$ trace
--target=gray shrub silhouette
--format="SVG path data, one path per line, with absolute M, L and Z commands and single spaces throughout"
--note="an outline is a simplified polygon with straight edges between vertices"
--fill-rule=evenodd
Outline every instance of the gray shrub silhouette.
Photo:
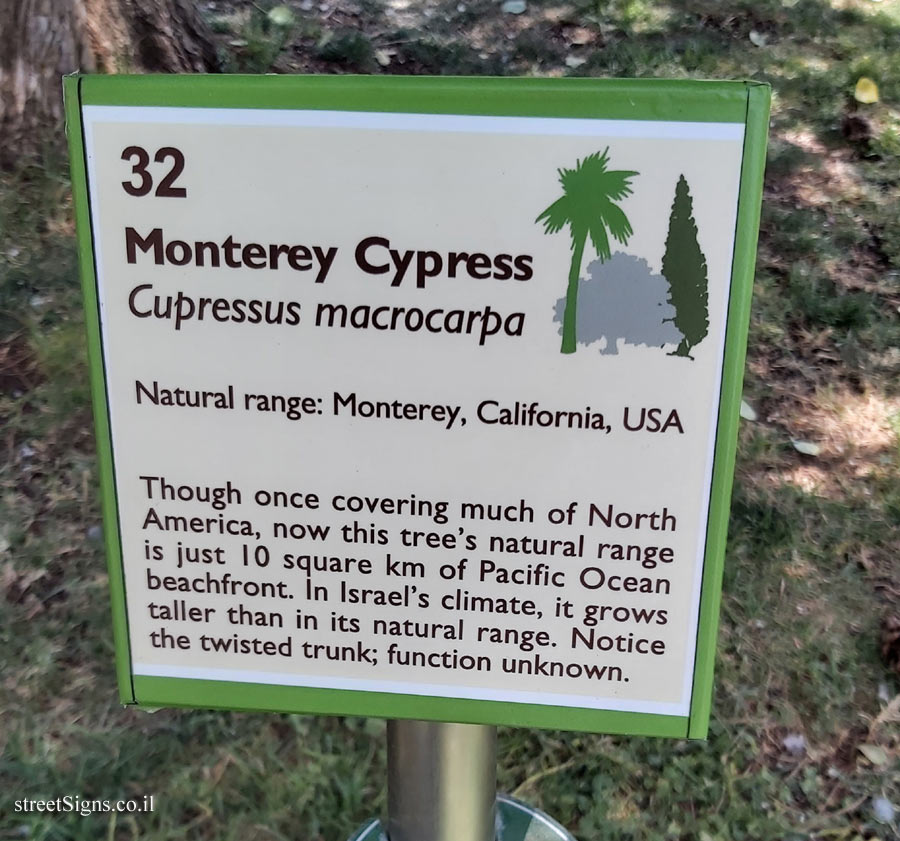
M 625 344 L 661 347 L 680 344 L 683 336 L 671 321 L 675 314 L 675 309 L 667 300 L 669 285 L 662 275 L 652 273 L 646 260 L 616 251 L 606 262 L 594 261 L 588 267 L 589 278 L 580 278 L 579 283 L 576 334 L 578 343 L 586 345 L 606 340 L 601 352 L 605 354 L 617 354 L 619 339 Z M 565 309 L 565 297 L 556 301 L 554 321 L 562 323 Z

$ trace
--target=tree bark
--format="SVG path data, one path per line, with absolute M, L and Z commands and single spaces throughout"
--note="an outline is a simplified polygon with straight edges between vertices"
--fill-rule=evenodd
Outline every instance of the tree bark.
M 190 0 L 0 0 L 0 164 L 9 164 L 17 157 L 32 153 L 61 136 L 62 115 L 61 76 L 78 70 L 85 72 L 204 72 L 218 70 L 218 59 L 211 35 Z

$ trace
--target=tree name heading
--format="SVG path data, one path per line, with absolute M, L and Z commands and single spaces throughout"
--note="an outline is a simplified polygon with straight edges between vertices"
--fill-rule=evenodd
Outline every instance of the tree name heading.
M 300 272 L 313 271 L 315 284 L 325 282 L 338 254 L 338 247 L 296 244 L 239 242 L 231 234 L 221 241 L 207 240 L 189 241 L 167 237 L 163 229 L 157 226 L 144 235 L 132 227 L 125 227 L 126 260 L 130 264 L 137 264 L 145 254 L 156 265 L 265 270 L 289 269 Z M 423 289 L 429 279 L 443 275 L 453 279 L 463 274 L 474 279 L 486 279 L 527 281 L 533 277 L 532 255 L 502 253 L 491 256 L 482 252 L 418 250 L 394 248 L 388 237 L 368 236 L 358 242 L 354 249 L 354 263 L 363 272 L 370 275 L 389 275 L 392 288 L 413 282 L 417 288 Z

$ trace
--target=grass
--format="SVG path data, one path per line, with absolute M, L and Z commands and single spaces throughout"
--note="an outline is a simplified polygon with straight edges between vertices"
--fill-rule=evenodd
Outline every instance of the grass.
M 752 77 L 773 83 L 775 102 L 745 391 L 760 420 L 742 425 L 727 560 L 713 720 L 708 744 L 500 728 L 500 785 L 548 811 L 585 841 L 768 841 L 897 839 L 900 828 L 874 811 L 875 799 L 887 798 L 900 813 L 896 676 L 878 655 L 879 624 L 900 596 L 900 388 L 900 139 L 900 2 L 796 0 L 550 3 L 531 0 L 524 15 L 504 15 L 496 2 L 430 4 L 431 14 L 373 2 L 307 9 L 292 3 L 293 26 L 273 27 L 267 6 L 218 2 L 216 28 L 231 68 L 248 70 Z M 50 149 L 44 158 L 0 177 L 0 837 L 44 840 L 300 839 L 338 841 L 385 804 L 383 723 L 365 719 L 123 709 L 115 703 L 111 642 L 69 190 L 64 160 Z M 151 815 L 119 818 L 16 814 L 15 799 L 68 794 L 109 798 L 154 793 L 158 810 Z M 857 78 L 865 72 L 881 86 L 882 102 L 859 107 L 851 96 Z M 815 458 L 796 452 L 791 440 L 815 441 L 821 449 Z M 848 118 L 862 114 L 864 131 L 847 133 Z

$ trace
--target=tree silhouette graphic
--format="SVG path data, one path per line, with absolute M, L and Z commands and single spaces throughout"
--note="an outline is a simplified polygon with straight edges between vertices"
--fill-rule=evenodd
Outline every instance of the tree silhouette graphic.
M 572 243 L 572 256 L 568 280 L 563 325 L 561 353 L 574 353 L 576 349 L 577 302 L 580 270 L 588 236 L 600 261 L 608 260 L 611 254 L 609 235 L 624 245 L 632 232 L 631 224 L 623 211 L 614 203 L 631 194 L 630 179 L 640 173 L 631 171 L 613 171 L 607 169 L 609 147 L 602 153 L 597 152 L 577 162 L 574 169 L 558 169 L 559 178 L 564 194 L 541 213 L 535 221 L 544 223 L 545 234 L 555 234 L 568 224 Z
M 674 347 L 680 343 L 682 335 L 673 324 L 675 311 L 667 301 L 669 286 L 664 276 L 653 272 L 645 259 L 617 251 L 606 262 L 594 261 L 588 265 L 587 277 L 579 280 L 577 326 L 577 343 L 585 346 L 606 342 L 601 352 L 606 355 L 618 355 L 620 340 L 623 346 Z M 565 310 L 565 298 L 561 297 L 556 303 L 554 320 L 562 324 Z
M 690 352 L 708 334 L 708 280 L 706 259 L 699 246 L 697 235 L 698 231 L 693 215 L 693 205 L 688 183 L 682 174 L 676 186 L 675 195 L 670 215 L 668 232 L 662 264 L 662 272 L 669 285 L 668 301 L 675 309 L 675 314 L 671 320 L 684 337 L 676 349 L 670 355 L 684 356 L 693 359 Z

